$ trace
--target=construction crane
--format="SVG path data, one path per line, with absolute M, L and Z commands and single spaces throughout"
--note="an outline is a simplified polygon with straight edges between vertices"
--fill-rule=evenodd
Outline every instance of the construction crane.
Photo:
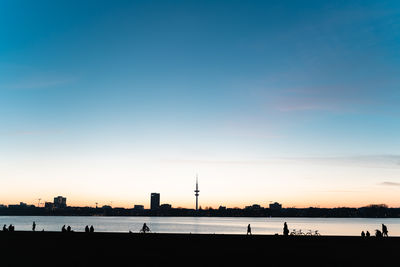
M 43 199 L 39 198 L 38 199 L 38 207 L 40 207 L 41 201 Z

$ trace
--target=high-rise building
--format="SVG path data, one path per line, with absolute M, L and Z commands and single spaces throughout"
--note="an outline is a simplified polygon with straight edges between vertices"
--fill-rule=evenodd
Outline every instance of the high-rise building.
M 160 206 L 160 193 L 151 193 L 151 201 L 150 206 L 151 210 L 155 210 L 159 208 Z
M 66 200 L 66 198 L 61 196 L 58 196 L 54 198 L 54 207 L 57 208 L 63 208 L 67 207 Z

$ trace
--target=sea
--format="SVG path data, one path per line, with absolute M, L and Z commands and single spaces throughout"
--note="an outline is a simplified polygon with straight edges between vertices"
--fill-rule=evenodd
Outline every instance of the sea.
M 93 226 L 96 232 L 138 232 L 145 222 L 153 233 L 185 233 L 208 234 L 246 234 L 248 224 L 251 225 L 252 234 L 282 234 L 284 221 L 286 222 L 291 233 L 295 229 L 304 233 L 317 231 L 322 235 L 338 235 L 359 236 L 362 231 L 369 231 L 373 236 L 376 229 L 381 229 L 383 222 L 388 228 L 389 236 L 400 236 L 400 218 L 303 218 L 299 217 L 293 218 L 285 218 L 269 217 L 265 218 L 255 217 L 140 217 L 136 216 L 132 217 L 79 216 L 0 216 L 0 229 L 4 224 L 8 225 L 13 224 L 16 231 L 31 231 L 33 222 L 36 222 L 36 231 L 61 231 L 62 225 L 71 226 L 75 232 L 84 232 L 85 226 Z

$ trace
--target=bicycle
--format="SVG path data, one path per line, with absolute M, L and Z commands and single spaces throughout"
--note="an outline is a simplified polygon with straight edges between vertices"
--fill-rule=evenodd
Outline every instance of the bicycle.
M 301 229 L 297 231 L 295 230 L 297 229 L 293 229 L 293 231 L 289 234 L 292 235 L 297 236 L 301 236 L 305 235 L 304 232 L 303 233 Z
M 312 231 L 313 230 L 309 230 L 306 234 L 306 236 L 320 236 L 320 232 L 319 234 L 318 230 Z

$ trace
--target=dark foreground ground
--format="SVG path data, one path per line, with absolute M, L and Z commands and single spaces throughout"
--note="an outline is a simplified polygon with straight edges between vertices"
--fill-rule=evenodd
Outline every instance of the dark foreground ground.
M 128 266 L 400 266 L 400 238 L 395 237 L 385 238 L 338 237 L 328 236 L 315 237 L 273 236 L 255 235 L 251 236 L 241 235 L 208 235 L 186 234 L 139 234 L 117 233 L 91 233 L 21 232 L 5 233 L 0 231 L 0 266 Z

